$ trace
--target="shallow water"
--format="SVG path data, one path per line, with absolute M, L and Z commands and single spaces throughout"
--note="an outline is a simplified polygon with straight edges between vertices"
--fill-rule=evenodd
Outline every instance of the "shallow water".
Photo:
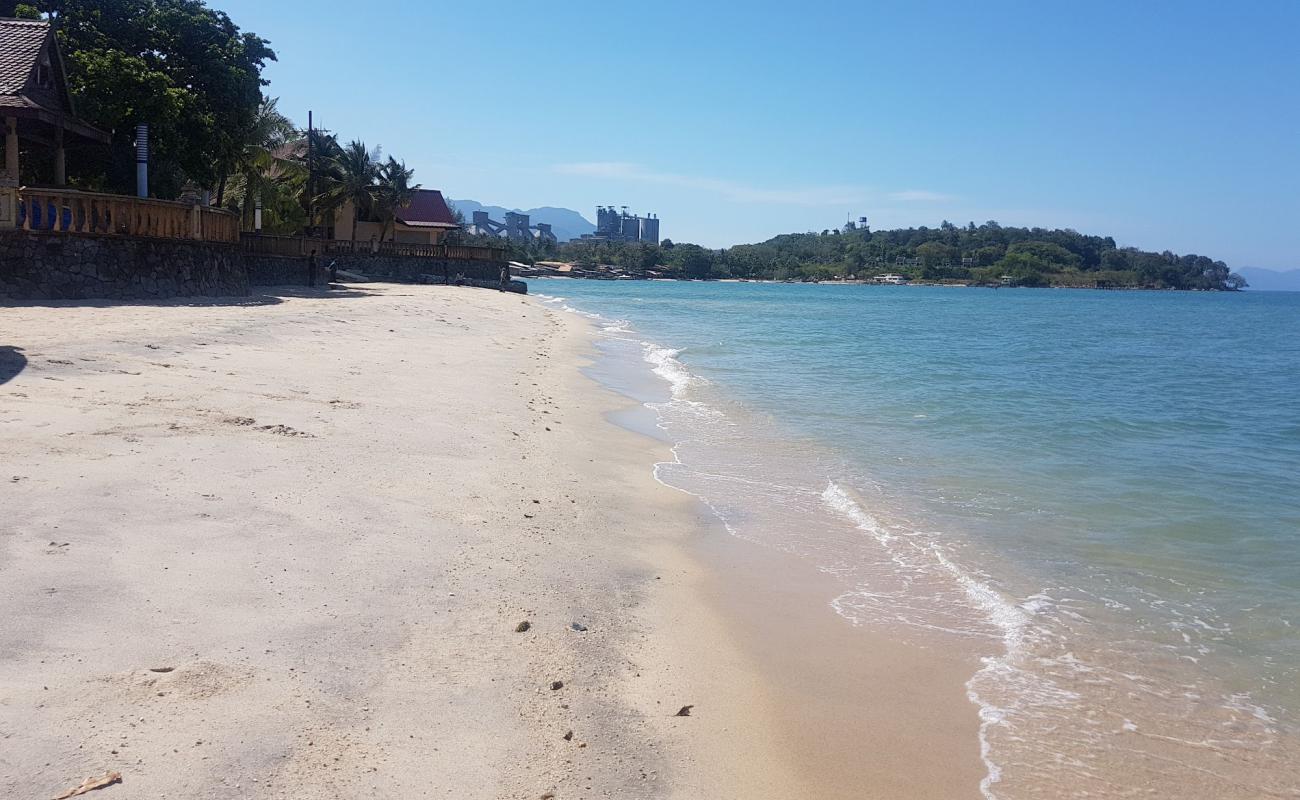
M 826 607 L 852 624 L 890 629 L 905 637 L 973 646 L 986 657 L 967 688 L 981 715 L 989 797 L 1300 797 L 1300 634 L 1300 298 L 1300 294 L 1213 294 L 556 280 L 534 282 L 533 289 L 567 308 L 599 316 L 609 357 L 645 364 L 668 383 L 662 397 L 647 396 L 677 460 L 655 467 L 661 480 L 700 496 L 736 536 L 809 560 L 842 585 Z

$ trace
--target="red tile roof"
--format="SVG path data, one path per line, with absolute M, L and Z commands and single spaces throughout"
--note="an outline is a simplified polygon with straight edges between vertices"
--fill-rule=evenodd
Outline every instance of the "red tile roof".
M 398 221 L 411 227 L 459 227 L 457 222 L 440 191 L 422 189 L 417 191 L 409 206 L 398 211 L 396 215 Z

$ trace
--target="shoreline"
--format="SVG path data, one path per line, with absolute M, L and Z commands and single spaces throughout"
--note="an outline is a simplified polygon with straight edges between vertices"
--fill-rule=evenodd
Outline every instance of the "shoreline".
M 658 466 L 676 459 L 675 453 L 655 465 L 656 482 L 688 498 L 698 519 L 697 532 L 678 546 L 700 571 L 693 604 L 701 604 L 722 620 L 752 661 L 777 713 L 786 750 L 792 755 L 803 794 L 827 798 L 943 798 L 978 797 L 992 767 L 983 760 L 980 713 L 969 695 L 968 682 L 981 667 L 976 648 L 959 649 L 950 642 L 915 637 L 909 642 L 893 632 L 863 629 L 831 611 L 831 600 L 844 589 L 806 560 L 735 536 L 705 500 L 658 477 Z M 584 372 L 603 387 L 617 392 L 633 404 L 608 414 L 611 423 L 672 448 L 654 407 L 668 399 L 668 379 L 637 354 L 613 351 L 597 335 L 597 320 L 584 312 L 574 313 L 591 332 L 599 355 Z M 540 302 L 563 304 L 542 294 L 535 296 Z M 946 765 L 941 774 L 931 768 L 933 762 Z
M 792 616 L 774 634 L 762 605 L 736 608 L 743 584 L 771 571 L 759 554 L 735 583 L 718 565 L 742 563 L 710 547 L 736 544 L 708 534 L 696 501 L 655 481 L 650 468 L 667 447 L 607 421 L 629 402 L 579 372 L 594 351 L 586 328 L 535 300 L 465 288 L 363 285 L 343 293 L 134 305 L 70 303 L 6 308 L 7 345 L 23 348 L 27 367 L 0 387 L 0 430 L 9 476 L 0 601 L 15 622 L 0 635 L 0 789 L 15 796 L 54 796 L 92 775 L 121 770 L 123 797 L 200 791 L 211 797 L 355 797 L 448 792 L 461 797 L 675 797 L 890 796 L 890 785 L 924 786 L 933 771 L 924 761 L 859 763 L 862 740 L 819 738 L 823 717 L 795 689 L 824 686 L 815 672 L 793 677 L 771 655 L 817 629 Z M 843 732 L 891 722 L 880 689 L 845 675 L 875 712 L 836 721 Z

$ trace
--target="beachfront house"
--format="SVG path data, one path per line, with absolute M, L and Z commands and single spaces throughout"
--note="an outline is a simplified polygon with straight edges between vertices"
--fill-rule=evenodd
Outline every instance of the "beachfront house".
M 47 21 L 0 18 L 0 114 L 4 121 L 5 154 L 3 180 L 9 186 L 16 186 L 25 181 L 31 185 L 66 186 L 66 146 L 75 142 L 108 144 L 110 136 L 77 118 L 66 80 L 63 63 L 52 27 Z M 20 151 L 27 152 L 30 163 L 20 165 Z
M 63 243 L 74 241 L 67 234 L 230 243 L 238 242 L 238 217 L 219 209 L 143 197 L 124 196 L 67 188 L 67 154 L 70 147 L 93 148 L 106 157 L 111 136 L 78 118 L 68 86 L 64 63 L 53 28 L 44 20 L 0 18 L 0 115 L 4 129 L 4 168 L 0 173 L 0 231 L 19 231 L 53 237 L 42 252 L 54 259 Z M 24 297 L 51 296 L 86 296 L 80 286 L 94 282 L 85 277 L 91 273 L 70 249 L 65 255 L 69 264 L 78 264 L 72 279 L 38 258 L 21 255 L 31 249 L 11 248 L 15 256 L 0 259 L 0 267 L 25 276 L 15 292 Z M 126 291 L 115 285 L 111 292 Z M 102 286 L 93 291 L 110 291 Z
M 396 219 L 388 230 L 377 216 L 360 213 L 351 202 L 345 203 L 335 214 L 332 238 L 336 240 L 353 240 L 359 242 L 374 242 L 389 241 L 402 244 L 425 245 L 440 245 L 447 234 L 460 226 L 439 190 L 421 189 L 416 192 L 410 204 L 396 212 Z

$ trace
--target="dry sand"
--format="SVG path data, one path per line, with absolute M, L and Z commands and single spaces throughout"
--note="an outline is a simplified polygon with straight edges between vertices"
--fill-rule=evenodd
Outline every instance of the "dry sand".
M 691 498 L 654 482 L 649 465 L 665 456 L 662 444 L 608 423 L 604 416 L 627 403 L 578 372 L 592 352 L 586 323 L 520 296 L 458 288 L 363 285 L 331 293 L 306 291 L 241 300 L 145 305 L 74 304 L 0 309 L 0 798 L 53 798 L 90 776 L 119 770 L 123 779 L 92 798 L 685 798 L 974 797 L 981 774 L 974 713 L 961 691 L 969 663 L 855 632 L 826 611 L 815 576 L 717 533 Z

